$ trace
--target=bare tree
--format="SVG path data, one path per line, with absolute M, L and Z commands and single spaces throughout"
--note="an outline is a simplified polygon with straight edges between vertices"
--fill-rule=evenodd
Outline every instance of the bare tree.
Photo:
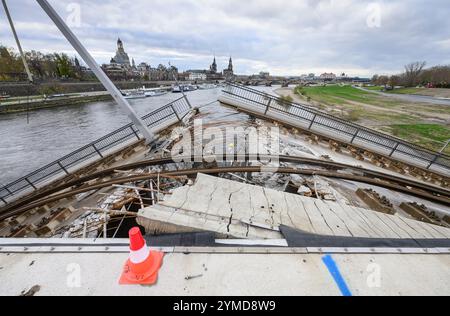
M 450 65 L 446 65 L 448 66 L 436 66 L 429 69 L 424 69 L 421 75 L 421 79 L 420 79 L 423 84 L 430 84 L 434 87 L 443 88 L 450 88 Z
M 383 86 L 387 87 L 389 81 L 389 77 L 385 75 L 382 75 L 378 77 L 378 84 Z
M 397 86 L 400 85 L 401 81 L 401 77 L 398 75 L 392 75 L 389 79 L 388 85 L 393 89 Z
M 372 84 L 376 85 L 378 84 L 378 80 L 379 78 L 378 74 L 376 74 L 372 77 L 371 82 Z
M 421 73 L 426 65 L 426 64 L 425 60 L 421 62 L 414 62 L 409 64 L 405 66 L 405 82 L 406 86 L 411 87 L 416 86 L 419 82 Z

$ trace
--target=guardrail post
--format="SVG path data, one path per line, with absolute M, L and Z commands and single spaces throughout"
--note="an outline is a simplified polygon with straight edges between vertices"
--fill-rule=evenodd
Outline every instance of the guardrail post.
M 192 109 L 192 106 L 188 99 L 186 95 L 183 96 L 187 103 L 190 109 Z
M 99 155 L 101 158 L 105 158 L 104 157 L 101 153 L 97 148 L 94 143 L 93 145 L 92 143 L 92 146 Z
M 397 143 L 395 147 L 393 149 L 389 156 L 390 157 L 392 157 L 395 152 L 398 148 L 400 144 L 401 143 Z
M 13 192 L 11 192 L 5 185 L 2 189 L 6 190 L 10 195 L 14 195 Z
M 134 134 L 137 138 L 139 141 L 141 139 L 137 132 L 134 130 L 133 126 L 130 127 L 130 128 Z
M 266 110 L 264 114 L 264 115 L 268 115 L 267 114 L 270 108 L 270 106 L 273 100 L 272 98 L 269 98 L 269 101 L 267 105 Z
M 37 190 L 36 186 L 27 178 L 23 179 L 31 186 L 35 189 L 33 190 Z
M 317 114 L 315 114 L 308 128 L 308 130 L 311 130 L 312 127 L 315 122 L 315 120 L 317 116 Z
M 176 116 L 179 122 L 181 122 L 181 119 L 175 109 L 173 105 L 173 104 L 174 103 L 170 104 L 170 106 L 172 110 Z
M 435 163 L 441 155 L 442 154 L 437 154 L 439 155 L 436 155 L 434 159 L 430 163 L 426 169 L 429 170 L 434 163 L 435 165 Z
M 360 131 L 360 130 L 359 128 L 353 137 L 350 143 L 351 144 L 353 144 L 354 141 L 358 135 Z
M 57 163 L 64 172 L 68 175 L 69 175 L 69 173 L 66 168 L 62 165 L 60 161 L 57 162 Z

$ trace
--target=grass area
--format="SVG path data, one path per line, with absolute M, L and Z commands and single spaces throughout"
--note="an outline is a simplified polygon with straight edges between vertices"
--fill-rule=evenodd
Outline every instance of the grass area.
M 299 87 L 295 89 L 296 93 L 315 102 L 313 104 L 331 114 L 362 125 L 379 130 L 392 135 L 433 150 L 440 150 L 445 142 L 450 138 L 450 126 L 444 122 L 450 118 L 450 107 L 427 106 L 423 104 L 406 102 L 384 97 L 372 92 L 358 89 L 351 86 L 330 85 L 318 87 Z M 408 94 L 421 92 L 417 87 L 407 89 L 398 89 L 394 92 Z M 366 87 L 373 91 L 381 90 L 383 87 Z M 437 119 L 442 119 L 443 123 L 435 123 Z M 450 148 L 445 152 L 450 155 Z
M 368 86 L 363 88 L 365 89 L 373 91 L 383 91 L 384 89 L 384 87 L 380 86 Z
M 388 93 L 403 94 L 419 94 L 425 90 L 427 90 L 424 88 L 398 88 L 400 89 L 396 89 L 388 91 L 387 91 Z
M 349 86 L 329 85 L 331 86 L 315 87 L 299 87 L 296 89 L 296 93 L 320 102 L 323 102 L 329 104 L 344 104 L 348 100 L 364 103 L 371 103 L 377 95 Z
M 450 138 L 450 127 L 442 125 L 436 124 L 402 124 L 400 125 L 391 125 L 390 127 L 392 134 L 396 136 L 404 139 L 408 139 L 412 141 L 417 144 L 436 150 L 440 150 L 443 146 L 446 141 Z M 449 147 L 445 153 L 450 153 L 450 149 Z

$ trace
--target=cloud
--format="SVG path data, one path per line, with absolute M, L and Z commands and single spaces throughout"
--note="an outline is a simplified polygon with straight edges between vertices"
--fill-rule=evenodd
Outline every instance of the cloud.
M 101 0 L 94 1 L 82 0 L 49 0 L 63 18 L 71 14 L 69 4 L 74 3 L 79 4 L 81 9 L 81 27 L 72 28 L 99 63 L 107 62 L 114 55 L 116 38 L 121 37 L 129 54 L 138 62 L 145 61 L 153 65 L 166 64 L 170 61 L 181 69 L 208 68 L 214 53 L 218 58 L 219 68 L 226 68 L 228 56 L 233 55 L 237 72 L 249 74 L 262 71 L 283 75 L 297 75 L 302 73 L 332 71 L 336 73 L 345 72 L 352 75 L 369 76 L 375 73 L 394 73 L 400 71 L 404 64 L 417 60 L 426 60 L 429 65 L 450 63 L 450 47 L 449 43 L 450 11 L 447 0 L 422 1 L 418 0 L 401 1 L 317 0 L 246 0 Z M 30 50 L 74 52 L 35 1 L 29 0 L 9 1 L 12 14 L 25 49 Z M 12 47 L 14 43 L 6 23 L 0 13 L 0 42 Z M 379 25 L 368 24 L 368 19 L 375 14 Z

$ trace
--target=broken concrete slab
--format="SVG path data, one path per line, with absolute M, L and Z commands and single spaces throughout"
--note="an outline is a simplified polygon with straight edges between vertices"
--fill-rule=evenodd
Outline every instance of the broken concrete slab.
M 361 188 L 356 191 L 356 195 L 369 206 L 372 210 L 386 214 L 390 214 L 392 215 L 396 213 L 391 202 L 385 197 L 380 196 L 378 193 L 371 189 L 361 189 Z
M 257 238 L 261 239 L 280 238 L 278 227 L 284 225 L 310 233 L 329 236 L 365 237 L 376 238 L 450 238 L 450 229 L 427 224 L 393 215 L 384 214 L 331 201 L 324 201 L 295 194 L 288 193 L 202 174 L 199 174 L 193 185 L 188 185 L 174 190 L 171 195 L 157 205 L 139 211 L 139 222 L 149 225 L 156 223 L 175 225 L 175 231 L 181 227 L 185 230 L 188 229 L 213 231 L 229 237 L 240 238 Z

